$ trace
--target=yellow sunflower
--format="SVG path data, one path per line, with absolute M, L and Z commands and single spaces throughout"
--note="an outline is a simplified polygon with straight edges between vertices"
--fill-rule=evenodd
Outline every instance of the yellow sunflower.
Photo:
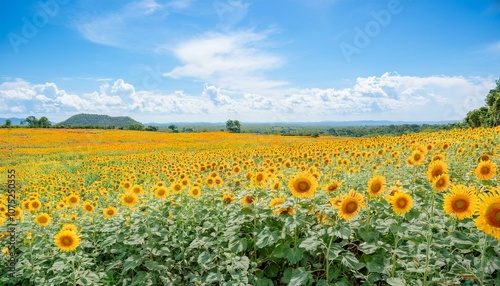
M 475 219 L 475 224 L 478 229 L 483 231 L 487 234 L 489 234 L 496 238 L 500 240 L 500 194 L 498 190 L 492 192 L 479 195 L 479 198 L 481 202 L 479 206 L 479 216 Z
M 77 227 L 75 225 L 71 224 L 63 224 L 62 229 L 61 227 L 61 231 L 67 230 L 75 232 L 77 231 Z
M 358 193 L 352 189 L 348 193 L 342 196 L 340 204 L 338 211 L 339 216 L 345 220 L 349 220 L 355 217 L 359 212 L 362 208 L 366 207 L 365 203 L 365 199 L 362 194 Z
M 268 177 L 267 173 L 263 172 L 259 172 L 255 174 L 254 174 L 252 178 L 252 184 L 256 185 L 257 186 L 261 186 L 265 185 L 268 178 Z
M 413 165 L 420 166 L 423 162 L 425 158 L 425 155 L 420 151 L 422 150 L 416 150 L 412 153 L 411 157 Z
M 117 211 L 116 207 L 111 206 L 109 207 L 104 209 L 103 212 L 104 216 L 108 219 L 114 216 L 115 214 L 116 216 Z
M 74 231 L 66 230 L 62 230 L 54 236 L 54 241 L 61 251 L 65 252 L 72 251 L 76 249 L 80 243 L 81 239 Z
M 37 199 L 30 201 L 30 205 L 29 210 L 32 211 L 36 211 L 41 208 L 42 205 L 41 202 Z
M 138 196 L 134 193 L 126 193 L 128 194 L 124 194 L 121 198 L 121 202 L 126 206 L 131 207 L 135 206 L 138 202 Z
M 433 187 L 435 191 L 440 192 L 444 191 L 449 187 L 450 183 L 450 178 L 448 174 L 442 174 L 438 176 L 432 181 L 432 187 Z
M 143 193 L 144 191 L 142 187 L 143 186 L 138 185 L 134 185 L 133 187 L 132 185 L 131 191 L 136 194 L 138 195 Z
M 251 195 L 247 195 L 242 198 L 241 203 L 243 206 L 247 206 L 253 203 L 254 201 L 254 197 Z
M 94 209 L 94 207 L 89 201 L 85 201 L 87 202 L 84 202 L 83 206 L 83 210 L 88 213 L 92 213 Z
M 377 175 L 375 176 L 374 176 L 369 180 L 368 185 L 367 191 L 370 196 L 378 196 L 382 194 L 385 190 L 386 179 L 382 176 Z
M 234 200 L 234 196 L 236 196 L 232 193 L 228 193 L 230 194 L 224 194 L 222 200 L 224 204 L 229 204 L 233 202 Z
M 201 194 L 201 189 L 199 187 L 195 186 L 191 188 L 188 193 L 190 196 L 196 198 L 200 196 Z
M 440 160 L 434 160 L 429 166 L 427 172 L 427 177 L 429 181 L 433 181 L 438 176 L 448 172 L 448 167 L 446 163 L 444 161 Z
M 471 217 L 476 213 L 478 201 L 475 192 L 471 189 L 467 189 L 467 187 L 463 185 L 455 185 L 451 187 L 451 192 L 444 196 L 444 203 L 443 208 L 446 214 L 455 216 L 460 220 Z
M 497 165 L 493 162 L 488 160 L 489 161 L 482 161 L 480 162 L 475 170 L 475 173 L 478 178 L 482 180 L 489 180 L 495 177 L 496 173 L 496 169 Z
M 314 194 L 317 188 L 317 179 L 308 172 L 301 172 L 295 176 L 291 177 L 288 186 L 291 191 L 293 196 L 300 198 L 314 197 Z
M 398 191 L 393 194 L 394 195 L 388 196 L 388 202 L 391 203 L 392 208 L 395 213 L 403 215 L 410 211 L 413 206 L 413 202 L 411 196 L 401 191 Z
M 341 183 L 337 180 L 332 181 L 326 188 L 325 191 L 327 194 L 333 192 L 337 190 L 341 187 Z
M 45 213 L 41 213 L 43 214 L 40 214 L 35 217 L 35 221 L 38 225 L 43 226 L 48 226 L 51 222 L 52 219 L 49 214 Z
M 163 187 L 157 187 L 155 190 L 155 196 L 160 199 L 163 199 L 167 197 L 169 193 L 169 191 L 166 187 L 162 186 Z
M 79 203 L 80 199 L 78 196 L 73 194 L 74 195 L 70 195 L 67 199 L 67 203 L 71 205 L 75 205 Z
M 274 208 L 279 205 L 284 203 L 285 202 L 285 198 L 273 198 L 270 202 L 269 206 L 271 207 L 269 208 Z

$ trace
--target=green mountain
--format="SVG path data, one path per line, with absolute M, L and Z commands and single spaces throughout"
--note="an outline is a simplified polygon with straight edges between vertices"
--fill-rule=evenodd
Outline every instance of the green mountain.
M 87 114 L 77 114 L 59 123 L 55 126 L 78 127 L 90 126 L 97 127 L 113 127 L 117 128 L 124 127 L 128 127 L 131 125 L 137 124 L 141 125 L 143 124 L 127 116 L 123 116 L 113 117 L 107 115 Z

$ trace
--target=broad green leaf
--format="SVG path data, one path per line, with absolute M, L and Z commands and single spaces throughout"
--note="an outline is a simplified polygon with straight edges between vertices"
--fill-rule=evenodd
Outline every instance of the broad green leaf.
M 144 258 L 138 255 L 132 255 L 126 259 L 124 263 L 123 272 L 127 272 L 129 270 L 134 269 L 141 264 Z
M 342 255 L 342 259 L 341 260 L 342 264 L 349 268 L 354 270 L 358 270 L 364 267 L 364 264 L 359 262 L 359 261 L 352 253 L 348 252 L 347 252 Z
M 291 275 L 289 286 L 297 286 L 306 285 L 309 280 L 312 280 L 312 276 L 310 272 L 305 270 L 303 267 L 299 267 L 298 269 L 294 269 L 292 272 L 292 277 Z
M 400 278 L 388 278 L 386 282 L 390 285 L 393 286 L 406 286 L 407 284 Z
M 317 248 L 321 243 L 322 242 L 315 237 L 313 236 L 307 238 L 300 243 L 299 247 L 303 248 L 308 251 L 312 251 L 311 252 L 317 249 Z
M 278 235 L 275 233 L 270 231 L 268 227 L 265 227 L 257 236 L 256 246 L 260 248 L 262 248 L 273 244 L 276 242 Z
M 303 253 L 302 249 L 296 247 L 294 248 L 290 248 L 285 254 L 285 258 L 291 263 L 295 263 L 301 260 L 303 255 Z

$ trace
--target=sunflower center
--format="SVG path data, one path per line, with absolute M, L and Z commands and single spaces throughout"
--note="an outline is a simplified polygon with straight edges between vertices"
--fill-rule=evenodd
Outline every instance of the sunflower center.
M 111 210 L 111 209 L 107 211 L 108 216 L 109 215 L 113 215 L 114 214 L 114 210 Z
M 462 199 L 457 199 L 459 200 L 454 201 L 453 206 L 454 211 L 458 212 L 463 211 L 467 209 L 469 204 L 466 200 Z
M 441 178 L 442 179 L 440 179 L 436 182 L 436 186 L 438 187 L 441 187 L 445 185 L 445 180 Z
M 382 186 L 380 182 L 375 182 L 374 184 L 373 182 L 371 189 L 373 193 L 377 193 L 381 190 Z
M 310 189 L 310 185 L 309 183 L 304 181 L 300 181 L 297 185 L 297 188 L 299 192 L 306 192 Z
M 256 180 L 259 182 L 263 180 L 263 175 L 262 174 L 258 174 L 256 177 Z
M 414 160 L 417 161 L 419 161 L 421 157 L 421 155 L 419 154 L 415 154 L 414 156 Z
M 196 189 L 195 188 L 192 192 L 192 194 L 196 196 L 197 194 L 198 196 L 198 190 Z
M 358 204 L 356 202 L 352 201 L 350 202 L 348 202 L 345 207 L 345 212 L 350 214 L 355 212 L 357 210 L 358 206 Z
M 44 215 L 42 218 L 41 216 L 38 220 L 39 223 L 43 223 L 42 224 L 47 222 L 48 220 Z
M 494 227 L 500 228 L 500 203 L 494 203 L 490 205 L 486 211 L 486 219 L 489 225 L 490 225 Z
M 36 202 L 33 202 L 32 205 L 33 208 L 38 208 L 39 206 L 40 205 Z
M 67 246 L 71 246 L 73 243 L 73 239 L 71 237 L 67 236 L 66 236 L 64 237 L 63 237 L 61 241 L 62 243 L 62 245 Z
M 134 198 L 130 196 L 126 196 L 128 197 L 124 197 L 126 198 L 124 199 L 126 203 L 132 203 L 134 200 Z
M 70 199 L 71 204 L 72 203 L 76 203 L 77 201 L 77 199 L 73 197 L 71 198 Z
M 435 169 L 437 170 L 433 170 L 432 174 L 434 178 L 439 176 L 439 175 L 443 174 L 443 173 L 441 169 Z
M 88 211 L 90 211 L 94 208 L 92 206 L 88 205 L 87 204 L 86 209 Z
M 163 196 L 165 193 L 166 192 L 162 189 L 161 188 L 158 192 L 159 197 L 160 196 Z
M 480 174 L 486 175 L 490 173 L 490 168 L 487 166 L 483 166 L 480 171 L 482 173 Z
M 397 206 L 401 208 L 404 208 L 407 204 L 407 202 L 405 198 L 400 198 L 402 199 L 397 200 Z

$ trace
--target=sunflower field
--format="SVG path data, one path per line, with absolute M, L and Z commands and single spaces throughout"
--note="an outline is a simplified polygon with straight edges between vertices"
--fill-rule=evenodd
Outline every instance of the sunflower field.
M 328 137 L 290 137 L 269 135 L 216 133 L 171 133 L 112 130 L 0 129 L 0 175 L 2 180 L 0 199 L 0 285 L 500 285 L 500 191 L 497 168 L 500 157 L 500 127 L 454 130 L 389 137 L 355 139 Z

